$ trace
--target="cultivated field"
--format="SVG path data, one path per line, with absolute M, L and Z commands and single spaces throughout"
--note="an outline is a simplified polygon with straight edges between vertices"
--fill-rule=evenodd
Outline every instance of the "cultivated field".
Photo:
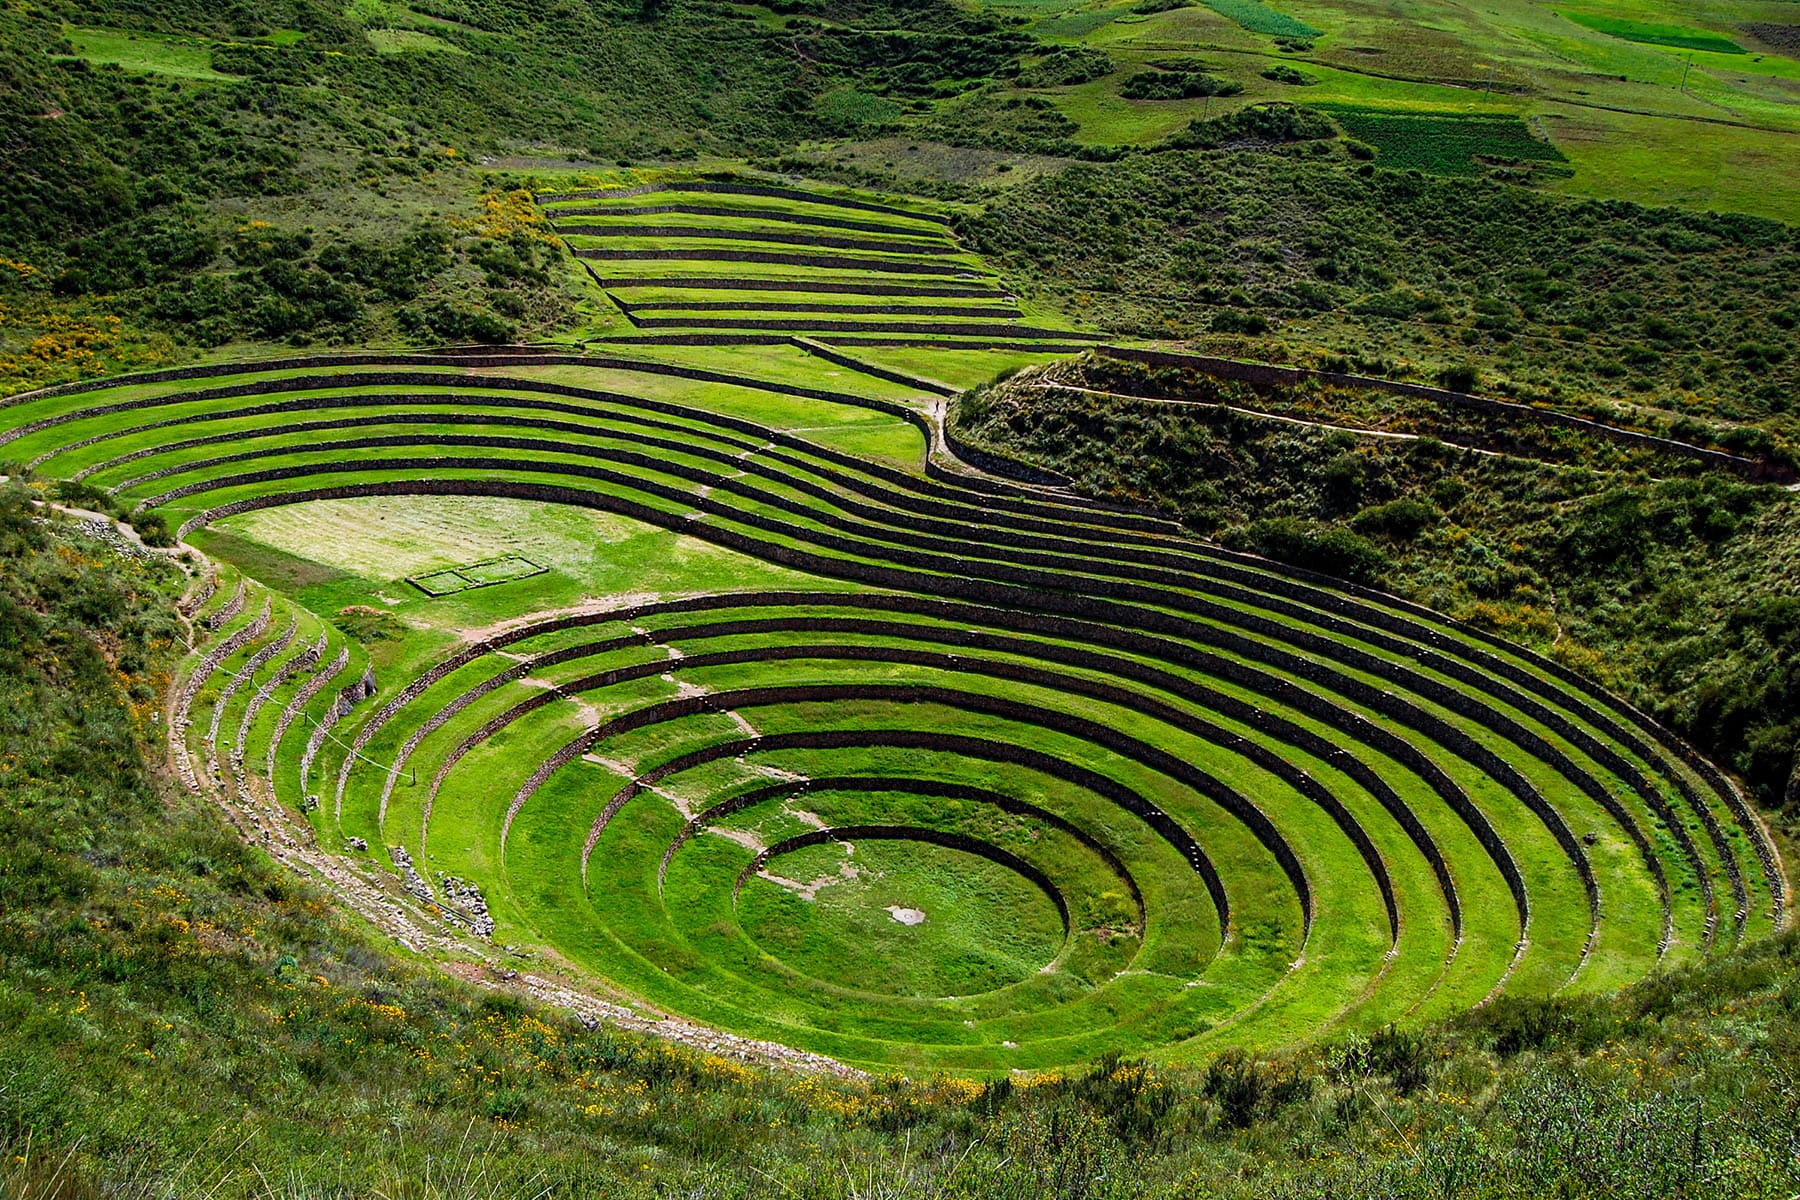
M 1512 0 L 1477 7 L 1432 0 L 1404 12 L 1302 0 L 1150 0 L 1144 3 L 1051 0 L 1004 8 L 1034 18 L 1033 31 L 1057 46 L 1107 54 L 1106 66 L 1064 81 L 1021 73 L 1018 83 L 1075 125 L 1070 137 L 1084 145 L 1153 144 L 1200 118 L 1258 102 L 1281 101 L 1370 111 L 1365 124 L 1408 117 L 1410 125 L 1384 128 L 1403 146 L 1388 165 L 1470 174 L 1469 151 L 1492 163 L 1554 161 L 1533 173 L 1547 185 L 1578 194 L 1703 209 L 1752 212 L 1787 220 L 1795 210 L 1800 144 L 1799 63 L 1793 53 L 1793 5 L 1761 0 L 1706 5 L 1619 0 L 1555 6 Z M 1121 88 L 1135 73 L 1169 67 L 1204 70 L 1237 90 L 1228 96 L 1132 100 Z
M 170 711 L 180 771 L 226 803 L 249 835 L 289 847 L 296 826 L 364 886 L 449 933 L 436 952 L 516 960 L 601 993 L 644 1020 L 664 1016 L 861 1065 L 970 1072 L 1055 1066 L 1115 1051 L 1188 1060 L 1230 1045 L 1272 1046 L 1454 1014 L 1498 994 L 1598 993 L 1785 925 L 1787 890 L 1774 847 L 1737 786 L 1672 735 L 1561 666 L 1417 607 L 1194 541 L 1165 519 L 1084 502 L 1045 477 L 1026 484 L 957 461 L 936 422 L 945 395 L 1001 367 L 1037 359 L 1068 333 L 1020 325 L 1003 287 L 926 213 L 855 195 L 699 185 L 553 199 L 558 227 L 640 326 L 686 337 L 575 356 L 532 351 L 340 355 L 191 369 L 23 395 L 0 407 L 0 452 L 40 475 L 100 488 L 205 552 L 187 608 L 198 638 Z M 889 278 L 943 294 L 881 296 Z

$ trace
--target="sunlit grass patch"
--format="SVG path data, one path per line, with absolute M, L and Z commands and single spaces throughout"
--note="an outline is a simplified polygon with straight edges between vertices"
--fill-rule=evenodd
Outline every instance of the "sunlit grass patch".
M 1720 35 L 1686 26 L 1663 24 L 1585 13 L 1565 12 L 1568 19 L 1586 28 L 1632 42 L 1728 54 L 1747 54 L 1741 46 Z

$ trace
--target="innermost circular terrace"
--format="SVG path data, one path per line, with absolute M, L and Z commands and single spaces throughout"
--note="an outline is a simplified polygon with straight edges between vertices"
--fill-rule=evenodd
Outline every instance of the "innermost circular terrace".
M 973 995 L 998 989 L 1051 967 L 1064 945 L 1061 899 L 1045 879 L 1034 880 L 1021 873 L 1019 860 L 921 840 L 897 830 L 880 837 L 869 833 L 812 841 L 772 856 L 739 893 L 738 914 L 744 930 L 760 948 L 802 975 L 851 990 L 917 998 Z

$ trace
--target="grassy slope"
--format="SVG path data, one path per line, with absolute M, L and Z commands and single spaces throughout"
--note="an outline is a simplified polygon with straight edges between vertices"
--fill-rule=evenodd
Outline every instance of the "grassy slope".
M 1796 1044 L 1794 940 L 1791 936 L 1633 990 L 1617 1002 L 1508 1002 L 1423 1037 L 1348 1042 L 1283 1064 L 1230 1059 L 1202 1073 L 1103 1067 L 1025 1085 L 846 1084 L 773 1076 L 577 1025 L 403 963 L 226 831 L 216 815 L 167 787 L 137 739 L 154 736 L 156 681 L 172 664 L 171 571 L 130 562 L 70 531 L 31 524 L 16 487 L 0 498 L 0 617 L 5 623 L 5 871 L 0 873 L 0 1048 L 15 1069 L 0 1089 L 1 1179 L 10 1194 L 308 1196 L 352 1190 L 423 1196 L 740 1194 L 769 1187 L 801 1198 L 911 1191 L 944 1196 L 1040 1196 L 1049 1178 L 1066 1194 L 1442 1195 L 1448 1177 L 1461 1195 L 1506 1196 L 1613 1190 L 1784 1197 L 1796 1187 L 1783 1089 Z
M 1599 392 L 1698 416 L 1759 419 L 1787 429 L 1799 355 L 1794 350 L 1795 314 L 1783 283 L 1797 268 L 1795 228 L 1762 221 L 1612 205 L 1570 205 L 1521 188 L 1315 164 L 1302 155 L 1176 153 L 1081 168 L 1023 186 L 961 225 L 973 245 L 1057 295 L 1063 306 L 1140 335 L 1198 337 L 1211 330 L 1215 346 L 1263 360 L 1308 352 L 1355 362 L 1376 373 L 1473 364 L 1495 385 L 1576 404 Z M 1275 338 L 1246 343 L 1233 335 L 1258 326 L 1273 326 Z

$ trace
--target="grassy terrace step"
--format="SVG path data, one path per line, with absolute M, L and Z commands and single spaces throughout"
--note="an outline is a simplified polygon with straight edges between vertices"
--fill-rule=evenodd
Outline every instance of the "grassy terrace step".
M 815 318 L 728 317 L 698 316 L 642 317 L 635 312 L 627 312 L 634 326 L 647 329 L 669 328 L 766 330 L 780 332 L 859 333 L 910 333 L 997 339 L 1053 339 L 1079 342 L 1104 340 L 1104 335 L 1004 323 L 963 320 L 910 321 L 886 319 L 848 320 L 825 317 Z
M 723 293 L 746 292 L 777 292 L 787 294 L 857 295 L 871 297 L 994 298 L 1005 299 L 1004 293 L 992 286 L 966 282 L 938 284 L 909 284 L 870 279 L 836 279 L 814 275 L 795 277 L 736 275 L 691 275 L 617 276 L 601 273 L 598 278 L 602 286 L 619 291 L 677 289 Z
M 578 243 L 572 251 L 579 259 L 614 263 L 632 261 L 687 261 L 699 263 L 760 263 L 802 268 L 905 275 L 938 276 L 979 279 L 988 273 L 972 265 L 952 260 L 896 255 L 812 253 L 756 248 L 754 242 L 742 241 L 721 245 L 699 242 L 690 246 L 604 247 L 592 248 Z
M 998 299 L 987 305 L 948 305 L 936 303 L 859 303 L 808 302 L 800 300 L 759 300 L 753 305 L 740 299 L 722 300 L 691 299 L 678 297 L 622 302 L 620 306 L 629 314 L 676 312 L 677 316 L 696 313 L 801 312 L 852 315 L 903 315 L 987 318 L 1018 318 L 1024 315 L 1022 311 Z
M 947 217 L 924 210 L 855 196 L 763 184 L 731 181 L 670 181 L 629 187 L 580 190 L 556 193 L 540 193 L 537 198 L 542 204 L 553 205 L 563 202 L 590 200 L 625 200 L 676 192 L 698 195 L 743 197 L 756 201 L 796 202 L 947 224 Z
M 1177 536 L 1166 523 L 983 481 L 921 477 L 759 422 L 793 404 L 893 421 L 918 417 L 889 399 L 664 363 L 526 355 L 469 372 L 394 355 L 27 396 L 0 408 L 0 444 L 52 476 L 85 478 L 196 532 L 223 518 L 333 497 L 504 496 L 614 513 L 840 589 L 648 598 L 518 627 L 452 651 L 427 640 L 382 666 L 379 698 L 344 701 L 372 660 L 326 621 L 227 574 L 197 612 L 215 631 L 189 734 L 227 780 L 266 765 L 276 795 L 296 807 L 317 794 L 321 835 L 411 846 L 427 878 L 446 871 L 480 882 L 504 937 L 552 948 L 658 1007 L 866 1063 L 962 1070 L 1053 1064 L 1113 1049 L 1188 1055 L 1229 1043 L 1268 1044 L 1465 1008 L 1495 990 L 1600 989 L 1786 920 L 1780 863 L 1731 783 L 1640 714 L 1534 655 L 1388 597 L 1341 588 Z M 1006 921 L 932 919 L 916 944 L 948 957 L 885 991 L 821 974 L 822 964 L 903 951 L 905 895 L 937 898 L 960 873 Z
M 897 229 L 921 236 L 948 237 L 947 221 L 937 214 L 880 211 L 846 206 L 820 198 L 726 195 L 685 190 L 671 190 L 648 196 L 618 194 L 569 200 L 540 197 L 539 204 L 551 218 L 597 214 L 620 214 L 642 209 L 648 216 L 660 209 L 711 210 L 723 215 L 776 222 L 833 222 L 826 228 L 868 224 L 881 229 Z
M 832 345 L 838 347 L 974 353 L 989 352 L 1009 356 L 1040 355 L 1058 356 L 1080 353 L 1093 347 L 1091 340 L 1070 340 L 1070 335 L 1058 330 L 1054 339 L 1037 340 L 985 337 L 963 337 L 941 332 L 925 334 L 884 333 L 880 334 L 833 333 L 828 335 Z M 791 333 L 766 330 L 741 333 L 690 329 L 672 333 L 648 332 L 592 339 L 588 345 L 610 349 L 692 347 L 788 346 L 805 331 Z M 1066 480 L 1013 463 L 1018 472 L 1032 471 L 1036 481 L 1066 485 Z
M 582 218 L 557 221 L 557 231 L 567 239 L 640 238 L 650 240 L 717 240 L 934 256 L 952 256 L 958 253 L 957 247 L 947 240 L 900 236 L 874 236 L 848 232 L 777 228 L 761 222 L 709 219 L 705 222 L 652 222 L 636 220 L 603 221 Z
M 651 205 L 607 204 L 556 206 L 549 210 L 559 224 L 580 218 L 603 217 L 680 217 L 701 219 L 720 218 L 753 218 L 785 224 L 794 224 L 869 233 L 945 238 L 942 227 L 901 224 L 817 214 L 796 209 L 754 208 L 689 202 L 672 202 Z

